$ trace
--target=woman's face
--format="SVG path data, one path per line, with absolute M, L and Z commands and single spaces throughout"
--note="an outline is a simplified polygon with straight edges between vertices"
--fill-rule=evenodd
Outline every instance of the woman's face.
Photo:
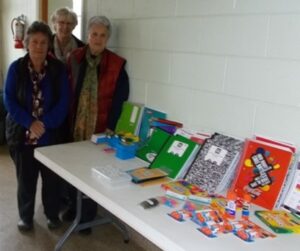
M 95 24 L 90 27 L 88 35 L 88 44 L 91 51 L 92 55 L 98 55 L 103 52 L 103 51 L 106 47 L 108 40 L 109 36 L 107 28 L 102 24 Z
M 32 34 L 31 34 L 28 41 L 28 47 L 29 55 L 32 61 L 35 62 L 40 62 L 44 61 L 47 55 L 49 46 L 49 39 L 47 35 L 40 32 Z
M 67 39 L 67 40 L 71 38 L 72 33 L 73 29 L 74 31 L 75 25 L 71 16 L 65 15 L 67 16 L 59 16 L 56 20 L 55 24 L 54 25 L 54 30 L 55 28 L 57 38 L 62 41 Z

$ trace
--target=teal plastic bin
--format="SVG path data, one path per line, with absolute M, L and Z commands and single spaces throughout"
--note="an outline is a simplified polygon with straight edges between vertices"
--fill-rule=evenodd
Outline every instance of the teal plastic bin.
M 115 156 L 120 159 L 124 160 L 134 158 L 136 153 L 137 148 L 137 144 L 124 145 L 123 143 L 119 141 L 116 145 L 116 154 Z

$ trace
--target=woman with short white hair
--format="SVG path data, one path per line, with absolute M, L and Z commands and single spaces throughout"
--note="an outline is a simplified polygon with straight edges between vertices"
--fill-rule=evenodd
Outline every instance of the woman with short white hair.
M 111 32 L 111 25 L 109 20 L 104 16 L 95 16 L 90 19 L 88 23 L 88 31 L 87 46 L 75 50 L 71 53 L 68 61 L 69 77 L 71 81 L 72 97 L 72 113 L 70 117 L 72 134 L 73 141 L 89 140 L 93 134 L 114 131 L 117 122 L 121 113 L 123 103 L 128 99 L 129 93 L 129 81 L 125 66 L 126 60 L 115 53 L 106 48 Z M 83 201 L 81 222 L 87 222 L 93 220 L 97 212 L 97 204 L 90 199 Z M 73 218 L 75 213 L 75 196 L 73 196 L 73 206 L 69 212 L 73 212 Z M 88 229 L 84 232 L 89 233 L 91 229 Z
M 72 34 L 73 31 L 78 24 L 77 15 L 74 11 L 66 7 L 57 9 L 52 15 L 51 18 L 52 25 L 55 32 L 53 39 L 53 48 L 52 52 L 54 56 L 63 62 L 66 63 L 68 57 L 71 51 L 77 48 L 85 45 L 84 43 Z

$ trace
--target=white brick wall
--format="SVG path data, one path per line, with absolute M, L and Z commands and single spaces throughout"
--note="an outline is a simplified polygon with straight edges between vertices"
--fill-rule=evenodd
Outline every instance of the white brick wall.
M 300 24 L 300 10 L 298 14 L 293 14 L 287 15 L 289 14 L 275 15 L 270 17 L 270 23 L 269 40 L 267 50 L 267 57 L 274 57 L 290 59 L 300 59 L 300 34 L 299 30 Z
M 180 120 L 189 128 L 214 132 L 217 131 L 245 138 L 257 133 L 300 144 L 300 88 L 300 0 L 127 0 L 101 0 L 99 1 L 88 1 L 88 13 L 96 13 L 106 15 L 113 20 L 115 31 L 110 46 L 127 59 L 131 85 L 130 99 L 163 110 L 168 113 L 170 119 Z
M 86 20 L 93 15 L 100 14 L 106 15 L 112 20 L 114 28 L 110 43 L 111 48 L 127 59 L 127 68 L 131 83 L 130 99 L 167 112 L 170 119 L 179 120 L 192 129 L 223 132 L 243 138 L 258 133 L 293 142 L 300 146 L 300 132 L 298 134 L 300 106 L 300 0 L 87 0 L 86 5 Z M 5 73 L 10 62 L 24 53 L 24 51 L 14 49 L 9 27 L 11 18 L 24 13 L 31 22 L 37 14 L 37 1 L 3 0 L 2 5 L 7 10 L 1 18 L 4 32 L 8 36 L 3 41 L 3 67 Z

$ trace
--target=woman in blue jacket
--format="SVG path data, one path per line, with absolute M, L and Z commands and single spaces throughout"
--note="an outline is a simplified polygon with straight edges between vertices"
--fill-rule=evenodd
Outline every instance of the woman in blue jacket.
M 11 156 L 15 164 L 17 177 L 18 187 L 17 191 L 18 205 L 20 219 L 18 223 L 19 230 L 26 231 L 33 229 L 33 222 L 35 198 L 37 182 L 39 173 L 42 179 L 42 201 L 47 219 L 48 228 L 53 229 L 60 226 L 60 221 L 58 217 L 59 209 L 59 177 L 43 165 L 34 158 L 34 149 L 39 146 L 44 146 L 59 143 L 61 138 L 60 133 L 60 127 L 66 116 L 68 110 L 69 98 L 69 92 L 67 74 L 64 64 L 48 55 L 51 45 L 52 32 L 47 24 L 36 21 L 28 28 L 25 39 L 25 46 L 28 52 L 25 56 L 13 62 L 9 68 L 4 88 L 4 101 L 8 114 L 6 120 L 6 136 Z

